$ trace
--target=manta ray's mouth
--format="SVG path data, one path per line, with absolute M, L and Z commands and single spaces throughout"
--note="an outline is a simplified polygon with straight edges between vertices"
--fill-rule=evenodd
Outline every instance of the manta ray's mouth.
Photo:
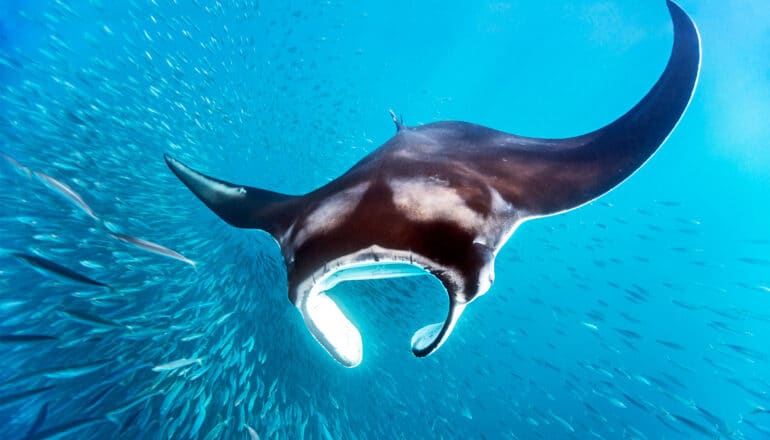
M 341 282 L 346 281 L 380 279 L 431 274 L 426 267 L 416 262 L 414 256 L 404 259 L 402 255 L 385 257 L 380 253 L 376 259 L 363 258 L 359 255 L 330 265 L 332 267 L 306 280 L 296 303 L 311 334 L 330 355 L 343 366 L 351 368 L 359 365 L 363 358 L 363 347 L 361 334 L 327 292 Z M 417 356 L 427 356 L 438 348 L 451 332 L 465 305 L 460 305 L 451 308 L 447 321 L 426 326 L 417 331 L 411 339 L 412 351 Z

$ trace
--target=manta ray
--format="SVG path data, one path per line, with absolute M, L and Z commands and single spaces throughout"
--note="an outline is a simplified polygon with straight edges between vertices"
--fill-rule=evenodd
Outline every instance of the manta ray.
M 342 281 L 399 277 L 429 273 L 438 278 L 450 300 L 446 320 L 420 328 L 411 339 L 412 352 L 420 358 L 436 351 L 447 339 L 466 307 L 490 289 L 494 280 L 494 262 L 501 248 L 523 222 L 572 210 L 603 195 L 628 178 L 650 158 L 671 134 L 691 100 L 700 70 L 700 37 L 694 23 L 676 3 L 666 0 L 674 28 L 673 49 L 665 69 L 650 91 L 629 111 L 605 127 L 581 136 L 561 139 L 526 138 L 467 122 L 447 121 L 408 127 L 391 112 L 397 130 L 394 136 L 333 181 L 304 195 L 289 195 L 208 177 L 165 154 L 165 161 L 173 173 L 214 213 L 234 227 L 259 229 L 268 232 L 279 244 L 286 267 L 289 300 L 298 308 L 310 333 L 336 361 L 348 368 L 359 365 L 364 355 L 360 333 L 327 292 Z

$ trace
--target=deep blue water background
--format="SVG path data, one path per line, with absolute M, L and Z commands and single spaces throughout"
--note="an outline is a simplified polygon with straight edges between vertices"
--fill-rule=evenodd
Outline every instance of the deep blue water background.
M 23 438 L 46 402 L 48 413 L 40 431 L 92 416 L 95 420 L 77 428 L 77 438 L 248 438 L 245 422 L 265 438 L 682 438 L 770 438 L 770 415 L 756 408 L 770 407 L 768 345 L 770 334 L 770 211 L 767 206 L 770 183 L 770 64 L 763 48 L 770 46 L 770 9 L 762 1 L 681 3 L 702 31 L 703 61 L 699 87 L 680 125 L 656 156 L 628 181 L 596 202 L 572 212 L 522 225 L 498 256 L 493 290 L 468 308 L 447 344 L 427 360 L 412 357 L 408 343 L 413 330 L 444 317 L 446 299 L 431 278 L 345 284 L 335 292 L 363 333 L 365 361 L 352 371 L 338 366 L 312 339 L 287 297 L 279 249 L 261 232 L 232 229 L 218 220 L 169 173 L 162 161 L 163 151 L 221 178 L 289 193 L 304 193 L 334 178 L 394 134 L 386 111 L 393 107 L 411 125 L 446 119 L 471 121 L 529 137 L 567 137 L 590 131 L 615 119 L 640 99 L 657 79 L 669 55 L 672 31 L 664 2 L 601 1 L 571 2 L 306 2 L 196 1 L 64 2 L 3 0 L 0 16 L 0 149 L 26 166 L 55 177 L 78 191 L 99 216 L 124 232 L 171 247 L 198 262 L 197 269 L 129 247 L 108 237 L 101 226 L 37 182 L 0 164 L 0 293 L 0 332 L 57 335 L 54 343 L 0 344 L 0 437 Z M 34 252 L 116 286 L 116 293 L 50 280 L 8 254 L 13 251 Z M 106 367 L 71 378 L 46 378 L 40 370 L 107 359 Z M 70 320 L 62 309 L 79 309 L 133 328 L 104 329 Z M 165 373 L 153 372 L 151 366 L 186 357 L 203 357 L 203 365 Z M 4 396 L 55 384 L 54 389 L 4 405 Z M 104 415 L 131 401 L 137 404 L 107 422 Z

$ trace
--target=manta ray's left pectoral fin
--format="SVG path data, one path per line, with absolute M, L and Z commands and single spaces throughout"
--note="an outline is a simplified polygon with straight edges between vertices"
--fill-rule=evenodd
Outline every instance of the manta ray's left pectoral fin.
M 195 170 L 168 155 L 164 155 L 166 163 L 172 172 L 210 209 L 218 216 L 229 224 L 236 227 L 265 230 L 278 240 L 282 234 L 295 219 L 296 211 L 302 207 L 302 197 L 289 195 L 243 185 L 235 184 L 211 177 Z
M 428 325 L 418 330 L 413 336 L 411 340 L 412 351 L 416 357 L 424 357 L 430 355 L 442 345 L 450 335 L 456 324 L 458 319 L 464 310 L 467 304 L 462 302 L 462 304 L 450 299 L 450 306 L 448 315 L 446 321 Z

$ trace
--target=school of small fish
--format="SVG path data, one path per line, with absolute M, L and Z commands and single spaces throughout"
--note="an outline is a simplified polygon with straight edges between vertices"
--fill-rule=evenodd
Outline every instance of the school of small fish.
M 335 289 L 367 335 L 367 361 L 356 370 L 340 368 L 311 340 L 285 296 L 285 274 L 279 250 L 265 233 L 229 229 L 180 187 L 161 160 L 164 151 L 239 174 L 232 179 L 297 193 L 330 179 L 374 146 L 369 134 L 360 131 L 368 98 L 355 91 L 362 80 L 389 81 L 360 67 L 375 61 L 356 44 L 356 30 L 369 24 L 366 9 L 329 0 L 298 9 L 287 3 L 265 4 L 249 0 L 173 2 L 127 0 L 120 9 L 103 0 L 72 2 L 54 0 L 18 14 L 41 35 L 27 46 L 0 48 L 0 438 L 39 439 L 81 438 L 322 439 L 402 438 L 729 439 L 770 438 L 770 352 L 762 339 L 770 330 L 770 310 L 755 306 L 770 292 L 770 266 L 768 237 L 745 237 L 736 256 L 705 245 L 708 227 L 686 201 L 639 201 L 632 205 L 613 195 L 572 214 L 525 226 L 499 256 L 496 288 L 475 307 L 482 324 L 461 332 L 435 356 L 416 360 L 401 344 L 421 322 L 431 318 L 442 292 L 426 278 L 344 284 Z M 245 162 L 261 169 L 239 169 Z

